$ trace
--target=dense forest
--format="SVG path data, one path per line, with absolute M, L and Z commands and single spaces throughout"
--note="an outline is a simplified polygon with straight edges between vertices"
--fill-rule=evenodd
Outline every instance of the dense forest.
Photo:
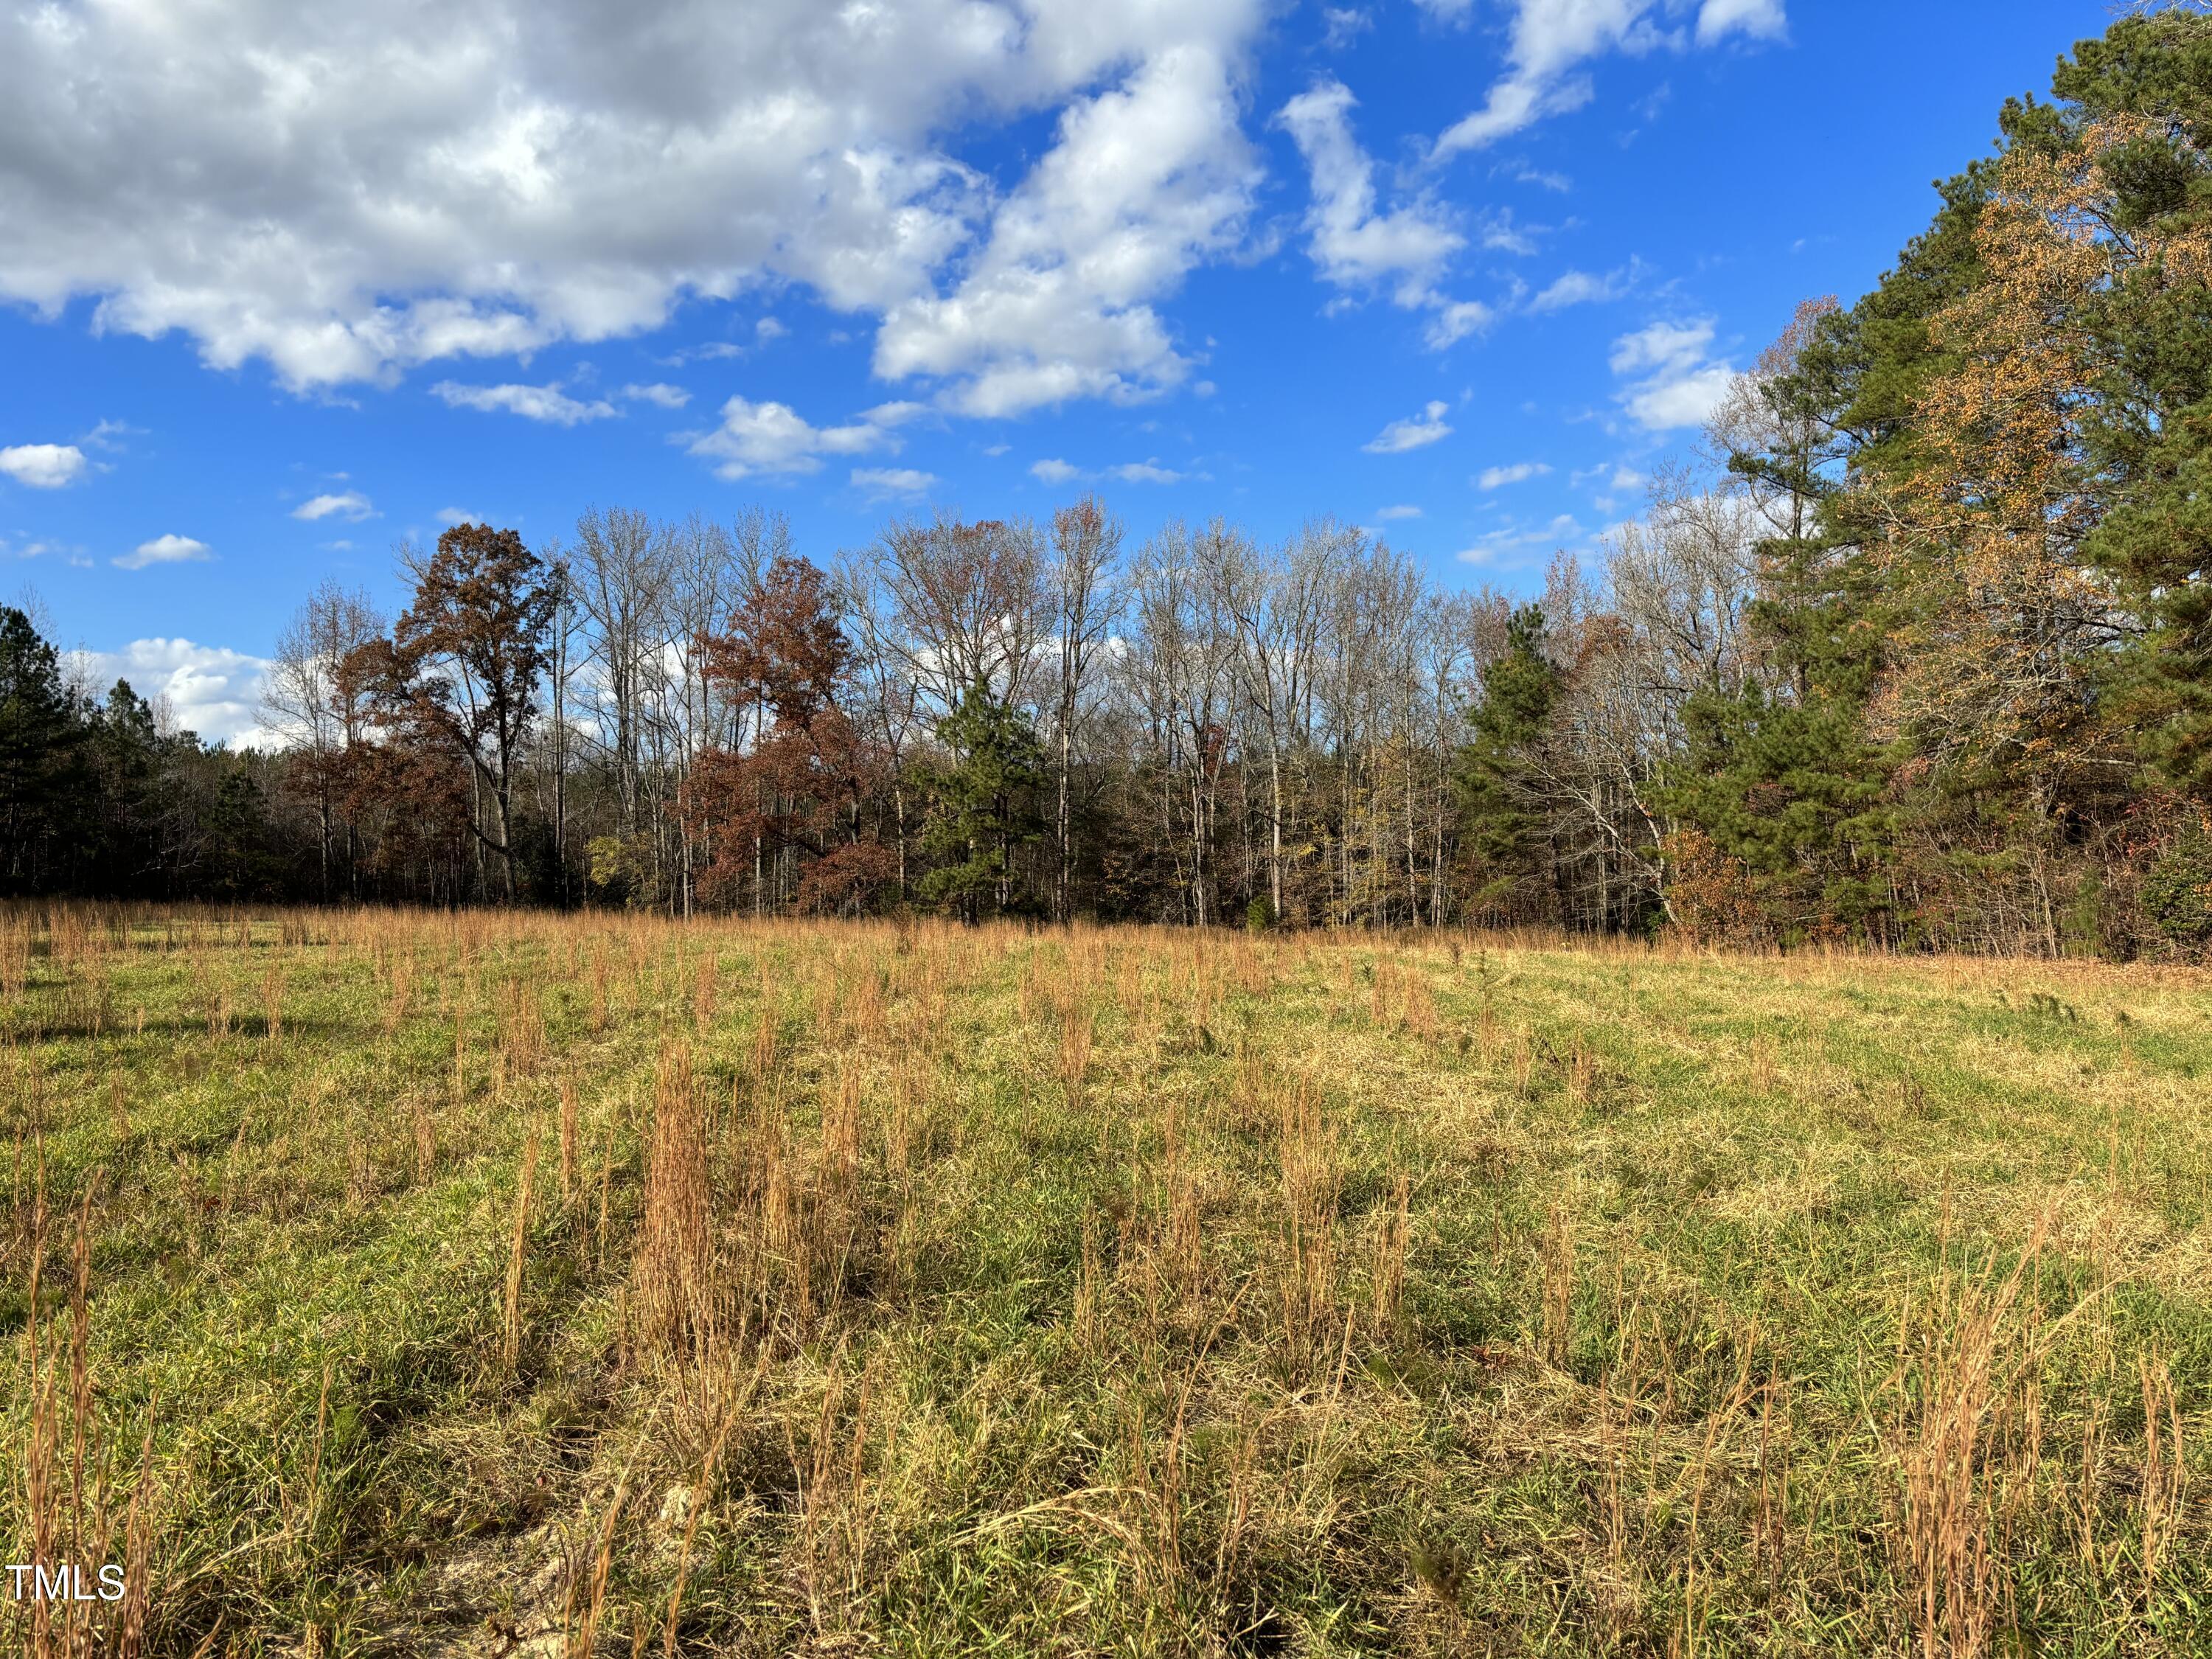
M 2170 9 L 2126 18 L 2060 63 L 2050 99 L 2009 102 L 1995 151 L 1942 184 L 1935 220 L 1856 305 L 1808 301 L 1711 419 L 1699 463 L 1661 478 L 1642 517 L 1587 563 L 1559 556 L 1536 600 L 1442 590 L 1376 538 L 1327 520 L 1270 546 L 1219 520 L 1136 538 L 1095 498 L 1029 521 L 899 520 L 868 548 L 812 562 L 770 512 L 720 523 L 593 509 L 557 544 L 471 524 L 399 553 L 412 598 L 397 618 L 333 586 L 310 595 L 280 643 L 265 690 L 273 751 L 211 749 L 122 684 L 97 694 L 20 610 L 0 611 L 0 886 L 9 892 L 526 903 L 840 913 L 897 908 L 1246 926 L 1516 924 L 1689 934 L 1717 941 L 2108 954 L 2195 953 L 2212 937 L 2212 18 Z

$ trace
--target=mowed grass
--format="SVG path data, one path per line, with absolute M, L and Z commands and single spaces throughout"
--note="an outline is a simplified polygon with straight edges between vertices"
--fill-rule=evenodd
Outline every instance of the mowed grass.
M 9 911 L 0 934 L 10 1206 L 0 1301 L 9 1560 L 117 1566 L 123 1598 L 57 1607 L 0 1599 L 1 1637 L 51 1654 L 2204 1654 L 2212 1638 L 2212 982 L 2186 970 L 1941 959 L 1752 958 L 1438 936 L 1216 936 L 460 915 L 169 912 L 60 908 Z

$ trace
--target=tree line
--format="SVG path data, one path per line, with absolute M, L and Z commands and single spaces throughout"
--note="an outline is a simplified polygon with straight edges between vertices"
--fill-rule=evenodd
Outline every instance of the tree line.
M 1716 941 L 2141 955 L 2212 945 L 2212 19 L 2168 9 L 2126 18 L 2060 63 L 2051 98 L 2008 103 L 1996 151 L 1942 184 L 1936 219 L 1856 304 L 1808 301 L 1712 416 L 1698 459 L 1659 478 L 1643 516 L 1588 560 L 1556 557 L 1535 599 L 1443 588 L 1376 536 L 1326 519 L 1271 544 L 1220 519 L 1134 538 L 1103 502 L 1086 496 L 1040 522 L 934 516 L 890 522 L 871 546 L 813 563 L 773 512 L 720 522 L 595 508 L 557 543 L 467 524 L 400 554 L 411 598 L 396 618 L 334 585 L 312 594 L 279 642 L 265 695 L 283 746 L 231 755 L 169 730 L 127 685 L 91 696 L 20 611 L 0 613 L 0 878 L 14 891 L 73 890 L 851 914 L 921 906 L 956 914 L 1271 926 L 1520 924 L 1639 933 L 1670 927 Z

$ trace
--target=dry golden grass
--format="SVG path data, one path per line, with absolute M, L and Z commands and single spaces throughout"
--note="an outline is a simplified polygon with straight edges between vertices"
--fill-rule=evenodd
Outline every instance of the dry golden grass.
M 10 1559 L 116 1569 L 114 1601 L 0 1601 L 6 1634 L 34 1655 L 782 1653 L 2196 1654 L 2212 1647 L 2209 988 L 2181 970 L 1808 955 L 1757 959 L 1526 939 L 1242 936 L 386 913 L 246 914 L 61 906 L 0 911 L 0 1076 L 13 1168 L 2 1301 Z

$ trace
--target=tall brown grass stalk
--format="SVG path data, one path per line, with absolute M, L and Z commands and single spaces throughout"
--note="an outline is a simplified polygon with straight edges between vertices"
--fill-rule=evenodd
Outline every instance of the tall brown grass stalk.
M 2046 1233 L 2039 1224 L 2012 1272 L 1996 1283 L 1973 1279 L 1947 1287 L 1930 1316 L 1924 1352 L 1917 1365 L 1906 1361 L 1907 1382 L 1915 1388 L 1906 1419 L 1895 1432 L 1896 1455 L 1902 1480 L 1900 1540 L 1910 1588 L 1911 1625 L 1923 1659 L 1976 1659 L 1992 1650 L 2011 1590 L 1996 1542 L 1998 1500 L 2007 1476 L 2033 1481 L 2033 1469 L 2008 1469 L 1996 1428 L 2020 1373 L 2039 1357 L 2014 1338 L 2011 1317 Z
M 2138 1500 L 2142 1596 L 2148 1609 L 2159 1569 L 2175 1540 L 2182 1515 L 2186 1466 L 2179 1400 L 2169 1366 L 2163 1358 L 2144 1354 L 2137 1357 L 2145 1422 L 2145 1437 Z
M 1410 1176 L 1402 1169 L 1395 1173 L 1388 1206 L 1382 1211 L 1374 1242 L 1374 1257 L 1370 1277 L 1370 1319 L 1377 1336 L 1394 1334 L 1402 1314 L 1410 1220 Z
M 579 1099 L 574 1079 L 563 1078 L 560 1086 L 559 1146 L 561 1196 L 564 1208 L 574 1203 L 578 1175 Z
M 523 1332 L 521 1299 L 526 1261 L 530 1207 L 539 1153 L 539 1135 L 534 1124 L 527 1136 L 520 1174 L 505 1288 L 501 1369 L 510 1376 L 516 1370 L 520 1356 Z
M 1540 1253 L 1541 1289 L 1541 1349 L 1547 1362 L 1559 1370 L 1568 1365 L 1571 1345 L 1573 1298 L 1576 1283 L 1577 1245 L 1573 1210 L 1566 1202 L 1555 1200 L 1550 1206 Z
M 1325 1127 L 1318 1097 L 1310 1083 L 1301 1079 L 1281 1089 L 1279 1229 L 1282 1249 L 1279 1276 L 1283 1338 L 1293 1374 L 1310 1375 L 1326 1361 L 1337 1324 L 1335 1226 L 1342 1177 L 1333 1136 Z
M 635 1275 L 638 1332 L 649 1348 L 697 1349 L 706 1346 L 718 1329 L 714 1280 L 708 1115 L 694 1083 L 690 1049 L 673 1042 L 664 1049 L 658 1070 Z

